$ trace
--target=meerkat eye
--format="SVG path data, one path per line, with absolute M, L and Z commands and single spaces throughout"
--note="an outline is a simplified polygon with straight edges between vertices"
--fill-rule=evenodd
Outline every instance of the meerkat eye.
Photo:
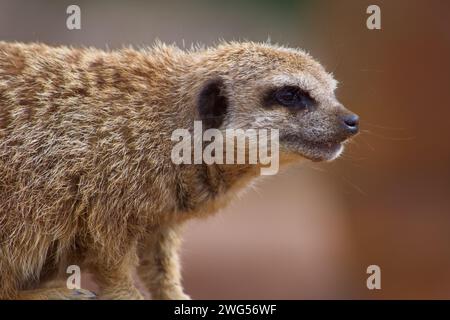
M 291 108 L 295 108 L 302 109 L 314 106 L 315 102 L 313 98 L 309 95 L 309 93 L 295 86 L 285 86 L 275 91 L 274 96 L 276 102 L 281 105 Z

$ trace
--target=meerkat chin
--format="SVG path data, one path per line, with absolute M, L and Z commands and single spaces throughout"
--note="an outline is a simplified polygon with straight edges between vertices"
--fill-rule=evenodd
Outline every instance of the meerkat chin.
M 142 50 L 125 49 L 109 52 L 88 48 L 51 47 L 41 44 L 0 43 L 0 299 L 29 298 L 64 299 L 93 297 L 87 292 L 70 290 L 65 287 L 46 289 L 44 279 L 58 278 L 68 265 L 77 265 L 94 273 L 101 290 L 98 297 L 110 299 L 139 299 L 143 297 L 132 282 L 134 268 L 155 299 L 187 299 L 182 289 L 177 250 L 180 240 L 179 227 L 188 219 L 214 213 L 231 201 L 259 172 L 250 164 L 176 164 L 171 161 L 172 133 L 179 128 L 192 132 L 195 121 L 202 121 L 202 130 L 251 129 L 276 129 L 279 134 L 280 156 L 318 161 L 333 160 L 343 151 L 343 142 L 358 132 L 358 117 L 344 108 L 335 97 L 336 80 L 317 62 L 302 50 L 249 42 L 223 43 L 215 47 L 188 51 L 161 44 Z

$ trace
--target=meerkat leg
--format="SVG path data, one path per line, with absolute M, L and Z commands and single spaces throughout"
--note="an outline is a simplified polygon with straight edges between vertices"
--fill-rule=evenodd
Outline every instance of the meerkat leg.
M 138 273 L 141 279 L 151 293 L 153 299 L 164 300 L 187 300 L 191 298 L 184 293 L 181 283 L 181 274 L 179 262 L 178 251 L 181 242 L 178 229 L 167 227 L 153 235 L 144 244 L 140 249 L 139 255 L 140 259 L 140 264 L 138 267 Z
M 93 270 L 97 281 L 100 287 L 100 291 L 99 298 L 106 300 L 142 300 L 143 296 L 140 291 L 136 288 L 132 275 L 132 271 L 134 270 L 137 263 L 137 256 L 135 250 L 131 250 L 131 252 L 115 259 L 98 259 L 93 266 Z M 99 253 L 99 257 L 106 256 L 106 253 Z
M 87 290 L 79 289 L 71 290 L 67 288 L 65 282 L 61 280 L 61 281 L 57 283 L 53 282 L 47 286 L 40 284 L 41 288 L 26 290 L 20 290 L 20 287 L 26 282 L 15 269 L 11 267 L 11 263 L 3 257 L 3 262 L 0 258 L 0 300 L 6 299 L 21 300 L 79 300 L 94 299 L 95 295 Z
M 55 288 L 45 288 L 30 290 L 21 291 L 17 297 L 18 300 L 91 300 L 96 299 L 96 295 L 88 290 L 82 289 L 69 289 L 65 287 L 57 287 Z
M 79 289 L 70 290 L 60 281 L 57 286 L 56 283 L 37 289 L 18 291 L 17 281 L 11 281 L 11 279 L 1 279 L 0 292 L 0 300 L 6 299 L 23 300 L 86 300 L 95 299 L 96 295 L 87 290 Z
M 47 280 L 45 276 L 40 280 L 42 281 L 37 289 L 21 291 L 18 296 L 18 300 L 93 300 L 97 298 L 96 294 L 88 290 L 80 288 L 81 289 L 68 289 L 66 281 L 59 273 L 56 277 L 52 278 L 47 278 Z
M 47 263 L 42 269 L 39 278 L 40 283 L 36 289 L 21 291 L 18 296 L 18 299 L 27 300 L 91 300 L 96 299 L 96 294 L 88 290 L 82 289 L 69 289 L 67 285 L 67 275 L 65 272 L 64 263 Z
M 17 278 L 10 268 L 3 262 L 0 257 L 0 300 L 4 300 L 17 299 L 19 292 L 19 282 Z

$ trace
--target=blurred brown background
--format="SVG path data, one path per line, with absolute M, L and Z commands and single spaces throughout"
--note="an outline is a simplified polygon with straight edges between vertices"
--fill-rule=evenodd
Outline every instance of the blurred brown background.
M 125 45 L 151 45 L 156 38 L 188 47 L 193 43 L 213 44 L 217 39 L 266 41 L 269 36 L 273 42 L 304 48 L 321 61 L 341 81 L 337 95 L 346 106 L 361 116 L 363 131 L 348 148 L 343 157 L 333 164 L 300 166 L 263 180 L 232 206 L 207 220 L 191 222 L 186 231 L 186 241 L 183 249 L 184 281 L 187 292 L 195 299 L 242 298 L 293 299 L 316 298 L 336 299 L 377 298 L 450 298 L 450 36 L 449 1 L 390 1 L 207 1 L 8 1 L 0 0 L 0 41 L 40 41 L 53 44 L 90 45 L 102 48 L 116 48 Z M 382 290 L 369 291 L 366 287 L 366 267 L 372 264 L 380 265 L 382 274 Z M 81 6 L 82 29 L 71 31 L 66 29 L 66 9 L 70 3 Z M 381 30 L 368 30 L 366 9 L 372 3 L 381 7 Z

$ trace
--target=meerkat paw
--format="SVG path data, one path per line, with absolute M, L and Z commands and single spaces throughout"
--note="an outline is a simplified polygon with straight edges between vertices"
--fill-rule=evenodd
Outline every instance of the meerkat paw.
M 95 300 L 97 299 L 97 295 L 94 293 L 88 290 L 82 289 L 76 289 L 72 290 L 68 290 L 71 291 L 67 297 L 68 299 L 66 300 Z
M 170 299 L 174 300 L 191 300 L 191 297 L 188 295 L 182 292 L 180 293 L 179 293 L 175 295 Z
M 47 288 L 41 289 L 22 291 L 17 298 L 20 300 L 94 300 L 98 297 L 95 294 L 88 290 L 82 289 L 53 288 L 52 288 Z
M 104 290 L 100 296 L 101 301 L 102 300 L 143 300 L 144 298 L 140 291 L 133 287 L 134 288 L 113 288 Z
M 153 293 L 152 294 L 152 299 L 155 300 L 191 300 L 190 296 L 186 294 L 182 291 L 176 290 L 171 290 L 169 291 L 161 291 Z

